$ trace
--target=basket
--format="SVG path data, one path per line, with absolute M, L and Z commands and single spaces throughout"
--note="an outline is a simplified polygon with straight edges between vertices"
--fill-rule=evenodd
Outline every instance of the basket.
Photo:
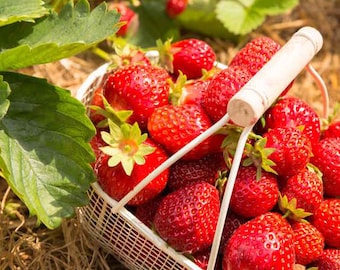
M 221 210 L 209 261 L 208 270 L 214 269 L 215 262 L 222 232 L 235 180 L 245 143 L 254 124 L 254 119 L 259 118 L 274 101 L 282 91 L 309 62 L 312 58 L 321 48 L 320 34 L 311 28 L 299 30 L 293 37 L 273 58 L 277 58 L 268 62 L 252 79 L 244 88 L 235 95 L 228 105 L 228 112 L 225 117 L 215 124 L 209 129 L 172 156 L 163 164 L 142 181 L 144 185 L 157 176 L 157 171 L 161 172 L 206 138 L 214 133 L 230 119 L 244 127 L 238 144 L 221 205 Z M 88 191 L 88 195 L 90 200 L 88 205 L 78 209 L 78 216 L 83 227 L 93 239 L 103 248 L 110 253 L 120 262 L 129 269 L 158 270 L 162 269 L 167 270 L 188 269 L 197 270 L 201 269 L 192 260 L 177 252 L 172 248 L 154 232 L 134 216 L 125 206 L 126 202 L 135 195 L 130 194 L 118 202 L 107 195 L 101 188 L 98 183 L 93 183 Z M 86 105 L 90 104 L 94 91 L 101 82 L 109 64 L 106 64 L 93 71 L 77 92 L 77 98 Z M 265 80 L 268 75 L 270 71 L 270 78 L 280 78 L 279 83 L 275 80 L 275 85 Z M 150 51 L 149 58 L 157 58 L 157 53 Z M 221 63 L 215 63 L 219 68 L 226 68 Z M 261 89 L 261 92 L 256 94 L 257 89 Z M 294 68 L 289 67 L 294 62 Z

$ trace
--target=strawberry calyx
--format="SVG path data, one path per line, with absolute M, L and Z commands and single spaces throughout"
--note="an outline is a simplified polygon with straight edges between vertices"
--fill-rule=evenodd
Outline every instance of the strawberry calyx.
M 110 156 L 108 163 L 108 167 L 113 167 L 121 164 L 126 174 L 130 176 L 132 172 L 133 168 L 135 164 L 142 165 L 145 163 L 145 156 L 154 152 L 155 148 L 148 145 L 144 144 L 147 138 L 147 133 L 142 134 L 140 129 L 137 123 L 132 124 L 124 123 L 119 126 L 108 118 L 109 128 L 109 132 L 105 131 L 101 131 L 101 135 L 103 139 L 107 146 L 100 147 L 101 151 Z
M 167 80 L 170 86 L 170 91 L 169 95 L 170 103 L 176 105 L 178 105 L 183 92 L 183 90 L 187 81 L 187 76 L 180 71 L 179 70 L 179 75 L 174 83 L 170 78 Z
M 109 118 L 114 124 L 120 125 L 126 122 L 133 112 L 132 110 L 114 110 L 103 95 L 101 95 L 104 107 L 102 107 L 95 105 L 90 105 L 89 108 L 94 111 L 94 114 L 100 115 L 104 117 L 105 118 L 96 124 L 97 128 L 104 128 L 109 126 L 108 121 Z
M 168 72 L 172 74 L 174 70 L 173 68 L 173 64 L 174 54 L 176 52 L 174 48 L 172 48 L 172 39 L 169 39 L 164 42 L 160 41 L 162 40 L 157 40 L 156 42 L 156 46 L 159 53 L 159 61 L 161 66 L 165 68 Z M 180 50 L 179 47 L 178 50 Z
M 304 219 L 312 215 L 312 213 L 308 212 L 307 212 L 302 208 L 297 208 L 297 202 L 296 198 L 294 198 L 290 200 L 289 201 L 287 195 L 282 196 L 280 192 L 279 194 L 279 198 L 278 203 L 279 208 L 283 214 L 283 217 L 291 219 L 295 221 L 302 222 L 308 222 Z
M 260 136 L 256 135 L 256 140 L 254 144 L 249 144 L 248 142 L 245 146 L 245 153 L 247 157 L 242 163 L 243 166 L 247 166 L 254 165 L 257 169 L 257 174 L 256 178 L 259 179 L 261 178 L 261 170 L 263 169 L 264 171 L 272 173 L 277 175 L 277 173 L 272 167 L 276 165 L 273 161 L 269 159 L 269 156 L 277 149 L 273 148 L 266 147 L 267 139 Z

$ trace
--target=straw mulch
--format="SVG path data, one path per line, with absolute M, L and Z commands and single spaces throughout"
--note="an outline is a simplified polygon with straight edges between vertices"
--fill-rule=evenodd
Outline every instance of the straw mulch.
M 29 216 L 25 207 L 8 188 L 5 181 L 0 178 L 0 269 L 124 269 L 108 254 L 99 247 L 85 234 L 76 218 L 65 220 L 61 227 L 55 230 L 48 230 L 43 225 L 37 226 L 35 218 Z M 301 27 L 307 25 L 317 28 L 322 34 L 324 38 L 324 46 L 320 53 L 313 59 L 312 64 L 326 82 L 332 107 L 336 101 L 340 101 L 340 33 L 338 29 L 340 22 L 340 0 L 303 0 L 298 7 L 291 12 L 283 15 L 269 18 L 262 26 L 251 34 L 249 38 L 264 34 L 273 38 L 283 44 L 289 39 L 291 35 Z M 89 52 L 54 63 L 46 64 L 22 70 L 22 72 L 36 76 L 46 78 L 52 83 L 70 90 L 74 95 L 78 88 L 91 71 L 100 65 L 103 61 Z M 292 92 L 301 97 L 318 110 L 322 111 L 320 91 L 308 72 L 304 71 L 296 79 Z M 224 40 L 205 38 L 215 48 L 220 62 L 227 63 L 239 48 Z

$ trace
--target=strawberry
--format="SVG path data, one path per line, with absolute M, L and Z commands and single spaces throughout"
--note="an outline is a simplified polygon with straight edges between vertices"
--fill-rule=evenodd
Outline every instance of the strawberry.
M 321 255 L 323 251 L 324 247 L 324 239 L 322 235 L 312 224 L 303 222 L 293 222 L 292 227 L 294 235 L 294 244 L 296 260 L 296 263 L 300 264 L 305 265 L 309 264 L 317 260 Z
M 340 199 L 333 198 L 329 198 L 322 201 L 319 207 L 315 212 L 312 218 L 312 224 L 321 232 L 325 239 L 325 242 L 329 247 L 340 248 Z
M 173 191 L 196 182 L 204 181 L 214 185 L 219 175 L 219 171 L 223 170 L 226 168 L 224 160 L 222 153 L 214 153 L 203 156 L 202 158 L 195 160 L 185 160 L 181 159 L 179 160 L 171 166 L 169 178 L 167 186 L 169 190 Z
M 188 0 L 167 0 L 165 9 L 166 13 L 170 18 L 174 18 L 181 14 L 186 9 L 188 2 Z
M 110 2 L 109 6 L 108 4 L 108 9 L 111 10 L 116 9 L 117 11 L 120 15 L 121 16 L 119 22 L 123 23 L 122 24 L 120 28 L 116 33 L 117 36 L 123 36 L 130 35 L 134 34 L 137 30 L 138 26 L 138 17 L 136 13 L 130 8 L 126 2 Z
M 296 199 L 297 203 L 296 207 L 301 208 L 308 212 L 314 213 L 319 206 L 323 199 L 323 184 L 321 176 L 315 171 L 305 168 L 296 174 L 290 177 L 286 182 L 282 188 L 281 191 L 282 196 L 286 195 L 289 200 Z
M 155 141 L 159 143 L 171 154 L 176 152 L 195 138 L 206 130 L 211 126 L 211 121 L 200 106 L 193 104 L 187 104 L 180 106 L 168 105 L 155 109 L 149 119 L 147 127 L 150 135 Z M 189 152 L 182 158 L 187 159 L 198 159 L 209 153 L 215 152 L 219 150 L 222 141 L 218 135 L 208 138 Z
M 319 141 L 321 132 L 320 129 L 320 118 L 312 107 L 305 102 L 299 98 L 290 96 L 284 96 L 286 97 L 279 98 L 277 102 L 270 108 L 266 111 L 264 116 L 265 122 L 265 129 L 267 130 L 280 127 L 295 127 L 293 128 L 301 127 L 304 134 L 305 133 L 312 143 L 315 143 Z
M 276 176 L 274 174 L 263 171 L 260 178 L 257 180 L 257 168 L 253 166 L 245 167 L 241 166 L 238 171 L 230 203 L 230 207 L 232 211 L 241 216 L 248 218 L 252 218 L 265 213 L 272 210 L 272 208 L 277 204 L 279 190 Z
M 238 66 L 242 66 L 246 68 L 250 72 L 252 76 L 256 74 L 271 58 L 280 48 L 282 46 L 270 38 L 265 36 L 261 36 L 253 39 L 246 44 L 242 49 L 238 51 L 234 57 L 231 60 L 228 66 L 231 67 Z
M 154 109 L 162 106 L 168 104 L 169 88 L 169 84 L 166 82 L 169 77 L 168 73 L 162 68 L 154 66 L 142 65 L 135 65 L 131 65 L 123 66 L 108 76 L 104 86 L 103 93 L 106 99 L 115 110 L 132 110 L 133 114 L 129 119 L 130 123 L 138 122 L 141 128 L 144 129 L 147 124 L 147 120 L 152 113 Z
M 171 73 L 178 77 L 180 71 L 187 76 L 187 80 L 200 78 L 203 74 L 203 70 L 210 71 L 213 67 L 216 59 L 216 55 L 214 51 L 210 45 L 206 42 L 202 40 L 193 38 L 188 38 L 190 39 L 185 39 L 174 42 L 168 41 L 163 44 L 158 43 L 160 54 L 161 64 L 165 66 L 169 71 Z
M 317 263 L 318 270 L 339 270 L 340 268 L 340 249 L 334 249 L 328 248 L 323 250 L 323 252 Z
M 274 149 L 276 150 L 267 157 L 276 164 L 272 167 L 278 174 L 280 176 L 284 177 L 288 177 L 296 174 L 300 171 L 305 168 L 309 161 L 312 154 L 312 147 L 309 138 L 298 129 L 291 127 L 281 127 L 277 128 L 273 128 L 266 132 L 263 136 L 267 141 L 265 147 Z
M 241 269 L 276 269 L 289 270 L 293 269 L 295 260 L 293 231 L 290 225 L 282 216 L 277 213 L 272 212 L 268 212 L 259 216 L 258 216 L 243 224 L 237 229 L 235 231 L 228 242 L 223 257 L 222 270 Z
M 219 214 L 220 206 L 219 194 L 216 188 L 210 184 L 205 182 L 199 182 L 180 189 L 166 195 L 160 204 L 156 213 L 154 221 L 155 229 L 164 240 L 175 249 L 180 252 L 195 253 L 202 251 L 210 247 L 212 243 L 216 227 Z
M 94 168 L 99 183 L 107 194 L 116 200 L 120 200 L 150 173 L 168 158 L 164 150 L 144 134 L 141 133 L 136 123 L 132 126 L 125 123 L 119 126 L 110 121 L 110 133 L 103 131 L 101 133 L 103 139 L 107 145 L 99 148 L 102 152 L 97 159 Z M 138 205 L 146 202 L 152 199 L 162 192 L 166 185 L 168 179 L 169 171 L 165 170 L 148 184 L 144 189 L 128 202 L 129 205 Z
M 317 143 L 313 148 L 313 156 L 311 159 L 311 163 L 313 164 L 322 172 L 323 176 L 324 191 L 325 195 L 329 196 L 334 197 L 340 196 L 340 138 L 324 138 Z
M 216 122 L 226 114 L 227 110 L 227 105 L 232 96 L 233 96 L 248 82 L 252 75 L 244 68 L 236 67 L 230 67 L 219 72 L 211 81 L 203 95 L 202 100 L 202 106 L 206 112 L 213 122 Z
M 340 138 L 340 119 L 329 124 L 326 129 L 322 131 L 322 138 L 326 138 L 331 137 Z

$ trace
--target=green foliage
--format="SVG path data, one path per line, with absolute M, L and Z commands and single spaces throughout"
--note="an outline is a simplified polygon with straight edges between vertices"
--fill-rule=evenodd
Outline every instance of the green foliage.
M 87 0 L 78 0 L 76 6 L 70 0 L 58 14 L 41 1 L 33 0 L 1 0 L 0 5 L 0 35 L 5 38 L 0 39 L 0 165 L 1 175 L 8 183 L 14 192 L 27 206 L 31 215 L 36 215 L 39 221 L 52 229 L 58 227 L 63 219 L 74 215 L 74 208 L 84 205 L 89 201 L 86 192 L 95 179 L 90 163 L 94 161 L 94 155 L 89 142 L 95 133 L 95 129 L 85 112 L 85 107 L 66 90 L 50 84 L 45 80 L 9 71 L 28 66 L 55 61 L 81 52 L 115 34 L 118 29 L 119 16 L 116 11 L 108 11 L 105 2 L 91 11 Z
M 9 38 L 0 40 L 0 70 L 5 70 L 16 69 L 37 64 L 52 62 L 67 57 L 74 55 L 93 46 L 118 30 L 115 24 L 119 21 L 119 16 L 116 11 L 107 12 L 105 3 L 100 5 L 90 13 L 88 1 L 79 1 L 75 7 L 70 4 L 66 5 L 59 14 L 52 12 L 48 15 L 37 20 L 36 23 L 18 22 L 0 28 L 0 36 L 5 36 Z

